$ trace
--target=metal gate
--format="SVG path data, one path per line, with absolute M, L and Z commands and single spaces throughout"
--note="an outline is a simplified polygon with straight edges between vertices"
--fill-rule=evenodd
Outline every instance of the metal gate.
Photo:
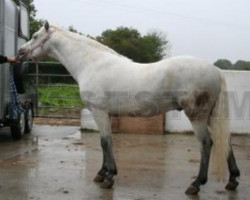
M 76 82 L 64 67 L 64 66 L 59 63 L 51 62 L 42 62 L 40 63 L 30 63 L 29 68 L 28 77 L 32 83 L 36 86 L 37 90 L 38 98 L 38 102 L 37 109 L 38 107 L 37 117 L 60 118 L 80 119 L 80 111 L 84 108 L 84 104 L 80 97 L 79 92 L 79 88 Z

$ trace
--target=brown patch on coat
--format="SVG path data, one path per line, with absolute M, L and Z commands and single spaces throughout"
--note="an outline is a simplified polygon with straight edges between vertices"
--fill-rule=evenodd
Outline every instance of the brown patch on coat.
M 185 113 L 192 122 L 195 118 L 196 118 L 197 114 L 194 107 L 194 101 L 193 97 L 188 97 L 190 98 L 183 99 L 180 103 L 181 107 L 184 109 Z
M 203 107 L 209 100 L 209 93 L 205 91 L 200 93 L 199 92 L 196 96 L 195 94 L 195 105 L 199 107 Z
M 207 113 L 207 106 L 205 106 L 209 103 L 210 99 L 210 96 L 208 92 L 207 91 L 203 91 L 197 92 L 197 91 L 193 93 L 191 93 L 193 94 L 186 98 L 181 100 L 180 104 L 183 109 L 190 120 L 191 122 L 196 120 L 200 117 L 202 117 L 202 115 Z

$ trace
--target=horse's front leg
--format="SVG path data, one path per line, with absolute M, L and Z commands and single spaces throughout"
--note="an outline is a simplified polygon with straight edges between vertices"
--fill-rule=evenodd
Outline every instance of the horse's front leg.
M 102 149 L 103 153 L 103 162 L 102 166 L 100 170 L 97 174 L 94 180 L 96 182 L 103 182 L 101 187 L 104 188 L 110 188 L 113 186 L 114 182 L 113 176 L 117 174 L 117 170 L 115 160 L 113 154 L 112 148 L 111 127 L 111 122 L 108 114 L 104 112 L 97 110 L 93 110 L 95 111 L 92 111 L 94 118 L 100 130 L 101 144 Z

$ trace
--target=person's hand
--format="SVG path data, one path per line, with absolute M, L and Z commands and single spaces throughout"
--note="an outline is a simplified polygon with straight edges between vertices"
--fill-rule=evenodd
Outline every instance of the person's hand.
M 19 61 L 14 58 L 8 58 L 8 62 L 13 64 L 17 64 L 18 62 Z

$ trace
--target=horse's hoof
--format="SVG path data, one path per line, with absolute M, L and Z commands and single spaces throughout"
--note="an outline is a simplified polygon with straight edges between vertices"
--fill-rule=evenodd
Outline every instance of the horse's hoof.
M 102 176 L 97 174 L 95 178 L 94 177 L 94 182 L 101 183 L 105 180 L 105 177 Z
M 101 186 L 101 188 L 106 189 L 111 189 L 114 183 L 114 181 L 113 180 L 105 179 Z
M 195 187 L 191 185 L 190 185 L 186 191 L 185 193 L 188 195 L 196 195 L 200 190 L 200 189 Z
M 229 181 L 225 188 L 227 190 L 233 191 L 236 190 L 236 189 L 239 184 L 239 182 L 235 180 L 236 181 L 231 182 L 233 181 Z

